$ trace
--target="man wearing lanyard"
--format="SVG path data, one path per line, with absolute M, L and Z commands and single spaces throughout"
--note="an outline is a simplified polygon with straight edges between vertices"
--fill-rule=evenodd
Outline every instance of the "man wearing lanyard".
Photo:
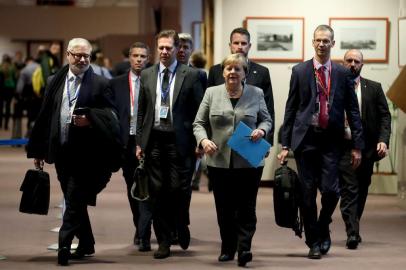
M 145 164 L 150 183 L 150 192 L 153 208 L 153 224 L 159 247 L 153 258 L 162 259 L 170 256 L 171 234 L 171 220 L 176 219 L 179 244 L 182 249 L 187 249 L 190 242 L 190 234 L 188 226 L 188 207 L 190 184 L 190 173 L 195 160 L 194 156 L 196 144 L 193 134 L 192 124 L 203 96 L 203 90 L 199 78 L 198 71 L 183 64 L 177 62 L 176 57 L 179 46 L 179 37 L 175 30 L 163 30 L 156 37 L 157 51 L 160 59 L 159 63 L 145 70 L 141 74 L 136 140 L 137 144 L 137 157 L 145 156 Z
M 106 135 L 110 136 L 109 129 L 113 129 L 113 125 L 103 126 L 103 130 L 99 128 L 96 113 L 105 115 L 106 122 L 115 122 L 118 138 L 119 130 L 111 91 L 107 80 L 95 74 L 90 66 L 91 45 L 87 40 L 80 38 L 74 38 L 69 42 L 66 54 L 68 64 L 57 72 L 49 81 L 40 113 L 35 123 L 27 148 L 27 158 L 34 158 L 35 168 L 42 169 L 44 162 L 55 163 L 56 172 L 64 195 L 66 208 L 64 212 L 62 225 L 59 232 L 58 265 L 68 265 L 69 259 L 80 259 L 95 252 L 94 247 L 95 242 L 88 213 L 87 206 L 96 204 L 96 196 L 105 186 L 110 179 L 112 170 L 110 166 L 112 153 L 103 139 Z M 70 246 L 75 235 L 80 241 L 75 253 L 70 254 Z M 117 148 L 117 154 L 121 149 Z
M 134 244 L 139 246 L 139 251 L 147 251 L 151 250 L 150 245 L 150 229 L 145 232 L 144 228 L 150 228 L 150 224 L 138 224 L 144 219 L 140 219 L 140 215 L 151 215 L 140 211 L 148 211 L 148 207 L 145 203 L 141 203 L 131 197 L 131 188 L 133 184 L 133 177 L 135 169 L 138 165 L 138 160 L 136 157 L 136 142 L 135 138 L 138 107 L 138 100 L 140 88 L 140 81 L 141 71 L 145 68 L 148 63 L 149 57 L 149 48 L 146 44 L 139 42 L 132 44 L 129 50 L 129 57 L 131 68 L 128 72 L 112 79 L 110 84 L 115 97 L 115 101 L 120 121 L 121 137 L 123 143 L 125 147 L 125 151 L 123 157 L 122 166 L 123 176 L 125 180 L 127 189 L 127 195 L 131 210 L 135 229 L 134 240 Z M 145 223 L 150 223 L 150 221 Z
M 298 170 L 302 194 L 301 214 L 303 218 L 306 242 L 309 248 L 308 259 L 318 259 L 329 251 L 331 243 L 329 225 L 332 221 L 331 217 L 339 200 L 338 169 L 338 163 L 342 153 L 344 129 L 344 113 L 345 111 L 353 134 L 353 143 L 352 147 L 353 157 L 352 163 L 355 168 L 361 163 L 361 150 L 364 146 L 360 116 L 351 74 L 346 68 L 331 61 L 330 56 L 331 49 L 334 45 L 334 31 L 329 25 L 320 25 L 314 30 L 313 46 L 315 50 L 314 58 L 303 63 L 296 65 L 292 70 L 289 93 L 286 105 L 282 134 L 282 150 L 277 157 L 284 163 L 290 149 L 293 150 Z M 318 188 L 321 194 L 321 209 L 318 215 L 316 200 Z

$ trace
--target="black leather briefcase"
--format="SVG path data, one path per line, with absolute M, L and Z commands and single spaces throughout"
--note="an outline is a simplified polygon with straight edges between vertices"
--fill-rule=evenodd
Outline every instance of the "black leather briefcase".
M 131 197 L 139 201 L 144 201 L 148 199 L 149 197 L 149 184 L 148 177 L 145 170 L 144 165 L 144 160 L 143 158 L 139 161 L 139 165 L 136 169 L 134 173 L 133 179 L 134 181 L 131 190 Z
M 275 216 L 275 220 L 278 226 L 288 228 L 292 228 L 296 235 L 301 238 L 302 233 L 303 229 L 303 223 L 300 210 L 300 198 L 301 194 L 298 177 L 297 173 L 294 170 L 287 166 L 287 162 L 280 167 L 275 171 L 273 195 L 274 210 Z
M 19 191 L 22 191 L 22 195 L 19 208 L 19 211 L 23 213 L 36 214 L 43 215 L 47 215 L 48 213 L 50 198 L 50 181 L 49 174 L 43 170 L 33 169 L 29 169 L 26 173 L 22 184 Z

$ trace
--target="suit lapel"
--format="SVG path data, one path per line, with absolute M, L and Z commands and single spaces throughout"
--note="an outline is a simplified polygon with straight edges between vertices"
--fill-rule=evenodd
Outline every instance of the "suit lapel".
M 176 70 L 175 87 L 174 85 L 173 98 L 172 105 L 174 105 L 180 92 L 183 82 L 187 72 L 186 66 L 182 65 L 183 64 L 178 64 L 178 66 Z
M 122 93 L 123 97 L 123 101 L 125 105 L 129 112 L 131 110 L 131 106 L 130 103 L 132 102 L 130 96 L 130 92 L 131 86 L 130 88 L 130 83 L 132 83 L 130 79 L 129 80 L 130 72 L 132 71 L 128 72 L 126 77 L 121 81 L 122 87 L 122 91 L 125 91 Z
M 333 62 L 331 62 L 331 68 L 330 79 L 331 85 L 329 99 L 330 107 L 330 109 L 332 105 L 334 100 L 335 91 L 337 86 L 337 82 L 338 72 L 336 64 Z
M 86 72 L 85 72 L 80 85 L 79 94 L 77 99 L 76 108 L 83 107 L 87 106 L 87 105 L 91 99 L 92 91 L 91 84 L 93 79 L 92 77 L 94 73 L 91 67 L 90 66 Z
M 317 92 L 318 92 L 316 84 L 315 75 L 314 71 L 313 60 L 312 59 L 308 61 L 308 67 L 306 68 L 307 72 L 306 77 L 304 78 L 309 78 L 309 80 L 311 92 L 310 95 L 311 93 L 312 101 L 313 99 L 315 104 L 316 100 L 315 97 L 317 96 Z
M 158 77 L 158 73 L 159 65 L 160 64 L 156 65 L 152 68 L 151 69 L 151 76 L 149 76 L 149 80 L 148 85 L 151 97 L 151 104 L 152 108 L 154 108 L 156 99 L 157 83 Z
M 367 102 L 366 99 L 368 95 L 368 90 L 367 85 L 365 80 L 361 77 L 360 83 L 361 85 L 361 111 L 362 115 L 361 118 L 365 118 L 363 117 L 366 116 L 366 106 Z

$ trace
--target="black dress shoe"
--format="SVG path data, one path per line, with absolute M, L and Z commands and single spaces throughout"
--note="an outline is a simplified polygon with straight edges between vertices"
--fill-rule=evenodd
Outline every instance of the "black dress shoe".
M 311 247 L 308 254 L 308 258 L 311 259 L 321 259 L 321 254 L 323 253 L 321 253 L 319 244 L 314 244 L 312 248 Z
M 81 247 L 80 244 L 75 251 L 70 255 L 70 259 L 82 259 L 87 256 L 89 256 L 95 253 L 95 251 L 94 246 L 85 247 Z
M 151 251 L 151 247 L 150 242 L 149 240 L 144 240 L 140 239 L 140 241 L 138 249 L 141 252 L 146 252 Z
M 249 251 L 241 251 L 243 252 L 239 252 L 238 257 L 238 266 L 243 267 L 245 267 L 248 262 L 252 261 L 252 257 L 253 257 L 251 252 Z
M 230 254 L 228 254 L 224 253 L 226 254 L 222 254 L 218 257 L 218 261 L 220 262 L 224 262 L 234 260 L 234 255 Z
M 70 250 L 66 247 L 62 247 L 58 252 L 58 264 L 62 266 L 67 266 L 69 265 L 68 261 L 70 256 Z
M 358 243 L 361 243 L 362 241 L 362 239 L 360 235 L 358 233 L 357 237 Z
M 320 251 L 322 255 L 323 255 L 327 254 L 331 246 L 331 239 L 329 235 L 327 235 L 329 236 L 325 238 L 320 241 Z
M 184 250 L 185 250 L 189 247 L 190 241 L 190 233 L 189 229 L 187 225 L 183 226 L 178 228 L 178 239 L 180 247 Z
M 155 254 L 153 255 L 155 259 L 162 259 L 166 258 L 170 256 L 170 248 L 167 246 L 163 245 L 159 245 L 159 247 L 157 251 L 153 253 Z
M 355 235 L 352 235 L 348 236 L 346 243 L 347 248 L 350 249 L 357 249 L 358 243 L 359 245 L 358 237 Z

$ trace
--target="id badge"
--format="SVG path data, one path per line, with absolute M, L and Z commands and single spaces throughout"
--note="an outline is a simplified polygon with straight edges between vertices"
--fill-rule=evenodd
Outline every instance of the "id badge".
M 161 119 L 166 119 L 168 115 L 169 107 L 165 106 L 161 106 L 160 109 L 159 115 Z
M 72 115 L 68 115 L 66 119 L 66 124 L 68 124 L 72 123 Z
M 73 107 L 69 109 L 69 114 L 67 116 L 66 120 L 66 124 L 71 124 L 72 122 L 73 108 L 75 107 L 71 106 Z

